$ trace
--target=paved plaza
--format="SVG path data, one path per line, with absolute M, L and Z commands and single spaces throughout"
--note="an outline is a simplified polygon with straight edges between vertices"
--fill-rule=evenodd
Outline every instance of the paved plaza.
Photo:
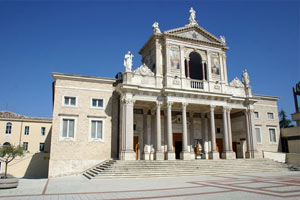
M 21 179 L 18 188 L 12 189 L 0 190 L 0 200 L 56 200 L 115 200 L 152 199 L 215 199 L 272 199 L 300 199 L 300 172 L 285 172 L 273 173 L 260 173 L 236 174 L 216 175 L 189 177 L 148 178 L 128 179 L 103 179 L 89 180 L 82 176 L 74 176 L 45 179 Z

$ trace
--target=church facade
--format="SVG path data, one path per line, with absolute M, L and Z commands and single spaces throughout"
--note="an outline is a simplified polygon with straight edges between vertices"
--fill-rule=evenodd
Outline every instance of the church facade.
M 118 74 L 117 79 L 57 73 L 53 73 L 54 82 L 53 87 L 53 122 L 49 171 L 49 177 L 78 173 L 106 159 L 139 160 L 169 160 L 216 159 L 259 158 L 263 156 L 263 151 L 278 151 L 279 145 L 279 132 L 277 104 L 278 97 L 252 94 L 248 72 L 244 70 L 240 79 L 236 77 L 230 81 L 227 74 L 226 53 L 227 49 L 225 37 L 218 38 L 199 26 L 195 19 L 195 12 L 191 7 L 189 23 L 183 27 L 161 32 L 156 21 L 153 25 L 153 33 L 139 52 L 142 56 L 142 65 L 136 69 L 132 69 L 132 55 L 129 51 L 124 58 L 124 72 Z

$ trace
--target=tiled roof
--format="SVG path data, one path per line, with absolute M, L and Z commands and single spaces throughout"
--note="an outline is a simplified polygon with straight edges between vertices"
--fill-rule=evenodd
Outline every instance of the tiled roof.
M 8 111 L 0 111 L 0 118 L 13 119 L 21 119 L 36 120 L 52 120 L 51 118 L 47 118 L 31 117 L 25 116 L 15 113 Z

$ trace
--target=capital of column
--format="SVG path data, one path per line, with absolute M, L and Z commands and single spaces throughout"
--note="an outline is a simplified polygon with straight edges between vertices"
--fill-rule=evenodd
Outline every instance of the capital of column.
M 202 64 L 206 64 L 208 62 L 206 60 L 202 60 Z
M 167 106 L 167 107 L 171 107 L 173 104 L 173 102 L 170 101 L 166 102 Z
M 187 102 L 182 102 L 182 108 L 186 108 L 188 104 Z
M 135 103 L 135 100 L 131 98 L 125 97 L 124 96 L 121 100 L 121 102 L 125 104 L 132 105 Z
M 162 104 L 162 102 L 160 101 L 156 101 L 156 108 L 160 108 Z
M 149 108 L 143 108 L 143 114 L 146 115 L 148 114 Z
M 188 112 L 190 113 L 190 118 L 193 119 L 194 115 L 195 112 L 193 111 Z
M 225 111 L 229 112 L 233 109 L 231 107 L 225 106 L 223 107 L 223 111 Z
M 210 111 L 213 112 L 216 106 L 214 105 L 210 105 Z
M 191 58 L 187 57 L 185 58 L 188 63 L 190 60 L 190 59 Z

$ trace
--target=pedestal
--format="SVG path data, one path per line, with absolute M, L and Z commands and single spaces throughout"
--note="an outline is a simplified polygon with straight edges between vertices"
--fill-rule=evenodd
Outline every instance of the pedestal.
M 121 160 L 136 160 L 136 151 L 135 153 L 132 149 L 132 151 L 128 150 L 126 151 L 122 151 L 121 154 Z
M 162 152 L 156 152 L 155 155 L 155 160 L 164 160 L 164 153 Z
M 222 159 L 236 159 L 236 155 L 235 152 L 223 152 L 222 155 Z
M 166 155 L 165 159 L 166 157 L 166 160 L 176 160 L 175 152 L 166 152 L 165 157 Z
M 219 152 L 209 152 L 209 159 L 211 159 L 215 160 L 220 159 L 220 157 Z
M 144 160 L 150 160 L 150 153 L 146 152 L 145 154 L 144 152 L 144 158 L 143 156 Z
M 180 159 L 183 160 L 191 160 L 191 153 L 189 152 L 181 152 L 180 155 Z

